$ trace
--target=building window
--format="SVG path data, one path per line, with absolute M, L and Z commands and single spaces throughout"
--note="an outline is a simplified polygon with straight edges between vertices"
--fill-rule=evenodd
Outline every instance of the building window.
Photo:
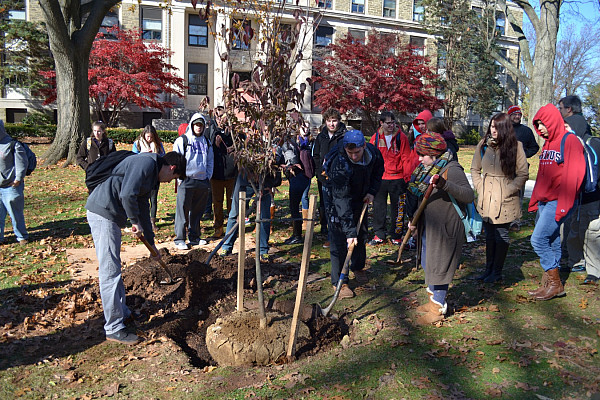
M 442 47 L 438 47 L 437 58 L 437 63 L 438 73 L 439 75 L 440 71 L 445 71 L 445 70 L 447 66 L 447 52 L 446 48 Z
M 349 29 L 348 34 L 348 35 L 352 37 L 353 44 L 354 42 L 358 42 L 365 43 L 366 33 L 366 31 L 353 29 Z
M 364 8 L 365 0 L 352 0 L 351 12 L 356 13 L 363 13 L 364 15 Z
M 26 20 L 26 11 L 24 10 L 12 10 L 8 12 L 8 19 L 11 20 Z
M 192 63 L 188 63 L 188 95 L 207 95 L 208 69 L 208 64 Z
M 483 14 L 483 8 L 475 6 L 473 6 L 472 9 L 478 17 L 481 17 Z
M 116 39 L 115 33 L 108 33 L 109 29 L 114 28 L 119 26 L 119 18 L 117 13 L 111 10 L 104 17 L 100 27 L 99 32 L 104 34 L 104 38 L 109 39 Z
M 143 40 L 155 40 L 160 41 L 162 38 L 162 9 L 155 7 L 141 7 L 142 28 Z
M 410 36 L 410 45 L 415 49 L 413 50 L 416 55 L 424 56 L 425 54 L 425 38 L 420 37 Z
M 506 23 L 505 16 L 503 12 L 497 12 L 496 15 L 496 30 L 500 36 L 505 34 L 505 27 Z
M 422 22 L 424 18 L 424 9 L 423 0 L 414 0 L 413 7 L 413 21 Z
M 231 71 L 229 74 L 229 87 L 230 87 L 234 86 L 232 85 L 233 75 L 236 74 L 238 75 L 240 84 L 242 82 L 248 81 L 246 82 L 251 82 L 251 72 L 249 71 Z
M 332 9 L 332 4 L 333 0 L 318 0 L 318 6 L 319 8 Z
M 233 49 L 242 50 L 248 50 L 250 47 L 250 40 L 252 36 L 251 29 L 251 25 L 250 21 L 246 20 L 243 21 L 239 20 L 233 20 L 232 27 L 234 32 Z
M 319 26 L 315 33 L 315 47 L 325 47 L 332 43 L 333 31 L 334 31 L 333 27 L 329 27 Z
M 395 18 L 396 16 L 396 0 L 384 0 L 383 3 L 383 17 L 388 17 Z
M 188 45 L 193 46 L 208 47 L 208 27 L 206 22 L 201 19 L 198 15 L 189 15 L 188 36 Z
M 497 61 L 495 61 L 495 64 L 498 65 L 498 74 L 503 75 L 507 74 L 506 73 L 506 68 L 501 64 Z M 500 56 L 504 59 L 508 61 L 508 50 L 506 49 L 499 49 L 498 52 Z

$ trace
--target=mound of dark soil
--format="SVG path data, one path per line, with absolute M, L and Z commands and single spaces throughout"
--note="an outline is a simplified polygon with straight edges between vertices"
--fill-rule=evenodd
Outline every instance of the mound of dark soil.
M 213 257 L 210 266 L 205 264 L 209 254 L 202 250 L 193 250 L 183 255 L 170 255 L 164 252 L 163 259 L 173 276 L 184 279 L 173 285 L 160 285 L 159 281 L 166 278 L 166 274 L 156 263 L 149 259 L 141 261 L 123 271 L 123 277 L 127 295 L 127 302 L 131 309 L 139 311 L 151 318 L 140 326 L 142 330 L 169 337 L 179 344 L 192 360 L 193 364 L 199 367 L 215 364 L 207 350 L 205 342 L 206 328 L 215 322 L 217 318 L 234 311 L 236 304 L 237 268 L 237 256 Z M 297 357 L 302 357 L 326 350 L 348 333 L 348 326 L 341 320 L 335 320 L 331 318 L 314 317 L 306 321 L 312 337 L 307 341 L 297 343 Z M 293 291 L 299 275 L 299 266 L 292 264 L 267 263 L 262 265 L 262 275 L 266 281 L 277 281 L 277 291 Z M 249 305 L 255 298 L 255 261 L 252 256 L 245 259 L 244 283 L 246 300 Z M 267 294 L 275 295 L 275 291 L 269 290 Z M 282 307 L 272 307 L 281 310 Z

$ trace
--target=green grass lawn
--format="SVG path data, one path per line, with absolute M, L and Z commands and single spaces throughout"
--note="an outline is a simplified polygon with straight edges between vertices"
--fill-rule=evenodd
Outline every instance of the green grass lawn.
M 541 278 L 541 268 L 529 242 L 535 215 L 524 213 L 522 230 L 511 234 L 511 244 L 501 284 L 485 285 L 466 279 L 484 268 L 485 244 L 481 241 L 464 246 L 462 261 L 450 288 L 448 300 L 450 312 L 446 321 L 438 326 L 417 327 L 411 322 L 415 317 L 414 308 L 426 300 L 423 271 L 409 261 L 398 267 L 388 262 L 396 258 L 397 246 L 387 245 L 368 248 L 369 285 L 358 290 L 356 298 L 340 300 L 333 311 L 343 316 L 351 327 L 348 342 L 329 351 L 285 365 L 264 367 L 197 369 L 174 343 L 158 338 L 130 349 L 116 344 L 99 343 L 66 355 L 50 356 L 38 362 L 0 369 L 0 398 L 44 398 L 221 399 L 487 399 L 585 399 L 599 393 L 600 293 L 597 286 L 581 286 L 582 274 L 565 275 L 567 296 L 546 302 L 532 302 L 525 293 L 536 286 Z M 59 295 L 64 290 L 59 283 L 70 279 L 65 249 L 92 245 L 84 209 L 86 195 L 83 172 L 78 166 L 39 168 L 26 181 L 26 220 L 32 241 L 26 247 L 16 244 L 7 218 L 7 243 L 0 247 L 0 321 L 10 321 L 10 307 L 28 307 L 28 298 Z M 175 199 L 172 183 L 161 186 L 159 197 L 159 241 L 172 240 Z M 281 251 L 278 256 L 294 262 L 300 261 L 302 247 L 280 245 L 292 233 L 289 222 L 277 220 L 271 240 Z M 324 238 L 315 236 L 310 272 L 327 276 L 330 268 L 329 251 L 321 246 Z M 309 286 L 306 302 L 327 304 L 331 294 L 330 282 L 326 280 Z M 285 181 L 276 194 L 277 218 L 289 217 Z M 463 166 L 469 171 L 473 147 L 462 147 L 459 153 Z M 247 379 L 247 384 L 232 388 L 227 379 L 233 377 Z M 29 334 L 35 333 L 35 313 L 32 309 Z M 46 146 L 33 144 L 32 149 L 40 156 Z M 0 346 L 17 338 L 0 335 Z M 209 221 L 203 221 L 205 233 L 212 233 Z M 274 293 L 281 297 L 295 298 L 295 293 Z M 19 300 L 8 305 L 5 301 L 8 295 Z M 532 157 L 530 174 L 538 168 Z M 128 235 L 123 235 L 124 243 L 134 243 Z M 414 252 L 406 252 L 405 257 L 414 256 Z
M 458 154 L 459 162 L 463 167 L 466 173 L 470 173 L 471 168 L 471 164 L 476 146 L 461 146 Z M 535 180 L 538 172 L 539 164 L 539 158 L 537 154 L 527 160 L 530 165 L 529 168 L 529 180 Z

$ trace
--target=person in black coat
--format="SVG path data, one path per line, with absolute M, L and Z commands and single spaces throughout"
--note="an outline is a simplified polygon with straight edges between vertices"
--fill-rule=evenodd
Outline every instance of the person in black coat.
M 338 298 L 354 297 L 354 293 L 348 286 L 348 277 L 340 275 L 349 245 L 355 245 L 350 262 L 350 269 L 354 274 L 358 283 L 365 283 L 367 279 L 364 271 L 366 256 L 366 246 L 368 231 L 367 215 L 365 216 L 357 234 L 357 226 L 364 203 L 372 203 L 375 196 L 380 189 L 384 170 L 384 161 L 380 151 L 370 143 L 366 143 L 363 133 L 357 130 L 346 131 L 342 141 L 333 148 L 328 155 L 324 167 L 326 181 L 324 193 L 328 197 L 326 201 L 330 232 L 331 281 L 335 288 L 342 278 L 342 287 Z
M 323 169 L 323 165 L 326 156 L 335 145 L 343 138 L 344 134 L 347 130 L 345 124 L 341 122 L 341 115 L 337 109 L 329 108 L 323 115 L 323 120 L 325 124 L 316 138 L 313 148 L 313 157 L 315 165 L 315 173 L 317 180 L 320 202 L 319 209 L 320 215 L 321 233 L 327 235 L 328 231 L 326 212 L 327 208 L 326 201 L 326 197 L 323 192 L 323 186 L 325 179 L 322 175 Z M 329 247 L 329 239 L 325 242 L 324 247 Z
M 101 156 L 105 156 L 112 152 L 116 151 L 116 149 L 113 141 L 106 136 L 106 123 L 99 121 L 92 123 L 92 135 L 82 142 L 76 157 L 77 164 L 84 170 L 98 158 Z

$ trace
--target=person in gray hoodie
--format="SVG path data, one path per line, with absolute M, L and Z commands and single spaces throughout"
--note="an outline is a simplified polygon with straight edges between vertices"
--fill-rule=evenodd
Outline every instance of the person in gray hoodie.
M 138 343 L 140 338 L 126 330 L 125 321 L 134 318 L 125 301 L 125 290 L 121 274 L 120 250 L 121 246 L 121 229 L 126 227 L 128 219 L 132 226 L 131 231 L 134 236 L 139 237 L 143 234 L 159 255 L 154 243 L 154 235 L 151 222 L 149 200 L 152 192 L 160 182 L 169 182 L 176 178 L 185 178 L 186 170 L 186 161 L 180 154 L 169 152 L 163 158 L 155 153 L 144 153 L 132 155 L 126 158 L 117 165 L 108 179 L 100 184 L 91 192 L 86 204 L 87 218 L 91 231 L 99 264 L 99 287 L 105 319 L 104 329 L 108 340 L 131 345 Z
M 28 161 L 24 147 L 18 142 L 12 143 L 14 139 L 6 133 L 4 122 L 0 119 L 0 245 L 4 240 L 4 236 L 5 220 L 8 212 L 12 221 L 13 231 L 17 239 L 20 244 L 26 244 L 28 239 L 24 216 L 24 180 L 28 165 Z
M 173 146 L 173 151 L 183 155 L 187 159 L 186 180 L 180 180 L 177 192 L 175 220 L 175 244 L 178 249 L 186 250 L 195 245 L 203 245 L 208 242 L 200 238 L 200 220 L 206 207 L 210 188 L 210 180 L 213 174 L 214 164 L 214 158 L 212 146 L 204 135 L 207 122 L 204 116 L 200 113 L 195 113 L 191 118 L 185 133 L 176 139 Z M 186 242 L 186 227 L 189 240 L 189 246 Z

